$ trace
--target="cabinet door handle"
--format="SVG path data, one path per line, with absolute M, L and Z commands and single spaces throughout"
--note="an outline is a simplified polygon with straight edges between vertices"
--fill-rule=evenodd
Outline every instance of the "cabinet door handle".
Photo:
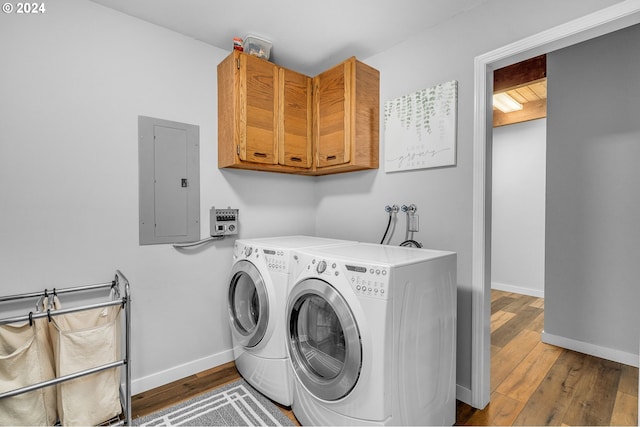
M 296 162 L 302 162 L 302 159 L 299 157 L 291 157 L 290 160 Z
M 333 156 L 327 156 L 327 161 L 334 160 L 338 157 L 335 155 L 331 155 Z
M 264 153 L 258 152 L 254 152 L 254 156 L 256 157 L 260 157 L 264 158 L 268 156 Z

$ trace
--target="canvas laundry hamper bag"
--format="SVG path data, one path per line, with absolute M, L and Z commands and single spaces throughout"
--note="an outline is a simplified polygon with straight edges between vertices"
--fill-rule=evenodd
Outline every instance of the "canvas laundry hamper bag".
M 0 392 L 10 391 L 49 380 L 55 377 L 53 352 L 46 319 L 35 319 L 31 326 L 29 322 L 18 324 L 0 325 Z M 56 386 L 50 386 L 29 392 L 0 400 L 0 425 L 54 425 L 58 419 L 56 408 Z
M 57 376 L 62 376 L 107 364 L 121 359 L 120 348 L 120 321 L 121 305 L 66 314 L 54 317 L 52 334 Z M 113 368 L 58 384 L 58 412 L 62 425 L 97 425 L 119 415 L 122 411 L 119 398 L 120 378 L 120 368 Z

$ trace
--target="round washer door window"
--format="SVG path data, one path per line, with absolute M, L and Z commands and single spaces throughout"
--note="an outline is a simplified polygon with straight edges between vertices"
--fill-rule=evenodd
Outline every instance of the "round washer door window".
M 359 330 L 350 308 L 342 296 L 327 282 L 317 279 L 307 279 L 296 285 L 289 298 L 288 321 L 288 343 L 293 367 L 297 377 L 309 391 L 319 398 L 325 400 L 337 400 L 347 395 L 356 384 L 361 370 L 362 352 Z
M 253 347 L 261 341 L 266 331 L 269 318 L 269 309 L 267 292 L 264 281 L 260 273 L 253 263 L 245 260 L 241 260 L 235 264 L 231 272 L 231 278 L 228 297 L 229 311 L 233 328 L 242 336 L 241 343 L 246 347 Z

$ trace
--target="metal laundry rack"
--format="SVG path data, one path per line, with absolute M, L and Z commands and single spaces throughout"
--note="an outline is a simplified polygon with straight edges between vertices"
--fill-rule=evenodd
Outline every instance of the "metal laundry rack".
M 120 397 L 123 413 L 117 418 L 104 421 L 110 425 L 131 425 L 131 378 L 130 345 L 131 318 L 130 314 L 131 306 L 130 285 L 124 274 L 117 270 L 113 281 L 104 283 L 50 290 L 45 289 L 44 291 L 7 296 L 0 296 L 0 302 L 10 301 L 85 291 L 90 291 L 105 288 L 113 289 L 116 298 L 109 301 L 64 309 L 49 310 L 42 312 L 31 312 L 26 315 L 0 319 L 0 325 L 27 321 L 31 322 L 35 319 L 47 317 L 49 318 L 60 315 L 98 308 L 122 305 L 125 313 L 125 344 L 123 359 L 106 364 L 16 389 L 0 393 L 0 399 L 11 397 L 85 376 L 110 369 L 125 366 L 125 381 L 124 390 L 120 386 Z M 122 295 L 122 286 L 124 295 Z

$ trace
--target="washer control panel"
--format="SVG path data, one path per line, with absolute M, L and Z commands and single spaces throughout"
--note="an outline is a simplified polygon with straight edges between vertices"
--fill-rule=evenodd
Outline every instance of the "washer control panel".
M 250 260 L 258 260 L 263 259 L 269 271 L 288 274 L 289 268 L 289 255 L 288 251 L 255 247 L 248 245 L 239 245 L 237 242 L 234 247 L 234 260 L 235 262 L 238 258 Z
M 332 277 L 345 276 L 356 295 L 384 299 L 389 299 L 389 267 L 382 266 L 345 264 L 315 258 L 306 266 L 306 270 L 320 276 L 327 276 L 327 280 L 330 281 Z
M 281 250 L 263 249 L 262 251 L 264 254 L 268 270 L 282 273 L 286 273 L 289 271 L 288 264 L 289 262 L 288 255 L 285 251 Z

